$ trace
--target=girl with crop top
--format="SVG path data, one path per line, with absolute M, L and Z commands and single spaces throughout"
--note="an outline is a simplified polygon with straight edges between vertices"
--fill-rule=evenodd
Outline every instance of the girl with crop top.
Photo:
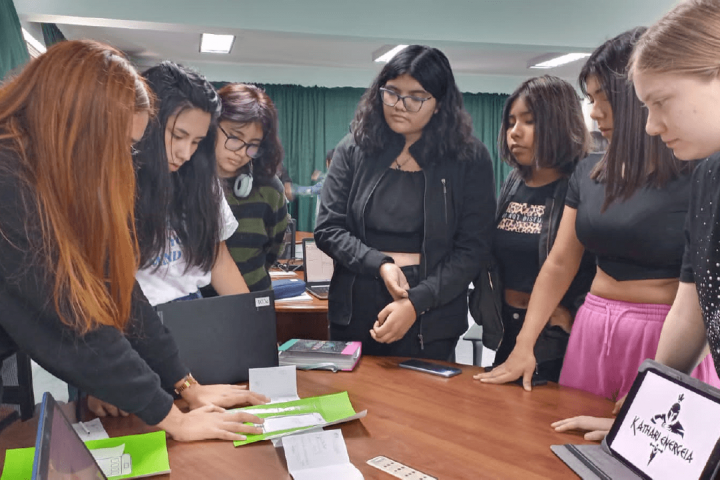
M 663 322 L 677 291 L 683 247 L 682 228 L 689 201 L 690 165 L 673 159 L 669 151 L 659 141 L 648 136 L 643 131 L 646 115 L 627 80 L 626 69 L 633 46 L 644 30 L 639 28 L 624 33 L 600 46 L 587 61 L 580 75 L 580 86 L 593 104 L 591 115 L 611 145 L 602 159 L 589 158 L 579 164 L 570 180 L 565 210 L 556 242 L 534 286 L 524 326 L 517 338 L 517 345 L 504 365 L 480 377 L 484 382 L 501 383 L 514 380 L 522 375 L 525 388 L 530 391 L 530 379 L 536 366 L 533 346 L 546 320 L 568 287 L 586 249 L 597 255 L 597 272 L 586 300 L 575 318 L 559 383 L 615 399 L 627 393 L 643 360 L 655 356 Z M 694 373 L 701 380 L 720 385 L 709 356 Z
M 337 146 L 322 192 L 322 199 L 315 235 L 318 246 L 336 261 L 329 293 L 330 334 L 332 339 L 362 341 L 364 354 L 433 358 L 447 360 L 453 353 L 459 336 L 467 330 L 467 290 L 481 263 L 490 254 L 490 235 L 495 207 L 492 166 L 487 148 L 472 137 L 471 119 L 465 110 L 448 61 L 444 54 L 435 48 L 413 45 L 403 50 L 387 63 L 361 100 L 349 135 Z
M 564 80 L 551 76 L 541 76 L 526 81 L 506 100 L 498 143 L 498 148 L 505 162 L 514 167 L 502 188 L 497 211 L 493 248 L 504 290 L 502 309 L 503 336 L 495 357 L 495 366 L 505 362 L 515 345 L 515 339 L 523 324 L 533 285 L 555 239 L 560 220 L 569 178 L 578 162 L 587 155 L 590 138 L 583 119 L 581 106 L 574 88 Z M 557 382 L 559 376 L 573 318 L 590 287 L 594 270 L 594 260 L 587 254 L 571 288 L 550 317 L 539 337 L 534 349 L 538 365 L 538 375 L 544 379 Z
M 229 252 L 224 241 L 236 231 L 238 225 L 224 196 L 217 174 L 215 155 L 216 121 L 220 112 L 220 99 L 211 85 L 198 73 L 171 62 L 165 62 L 144 72 L 144 76 L 157 98 L 159 111 L 156 119 L 151 123 L 134 156 L 137 169 L 136 221 L 140 251 L 140 269 L 136 276 L 143 291 L 153 306 L 171 301 L 201 297 L 199 289 L 209 284 L 221 295 L 249 292 L 248 288 Z

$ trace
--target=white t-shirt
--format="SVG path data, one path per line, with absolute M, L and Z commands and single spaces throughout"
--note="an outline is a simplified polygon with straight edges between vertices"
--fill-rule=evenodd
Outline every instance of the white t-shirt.
M 186 271 L 186 264 L 182 250 L 175 233 L 171 231 L 165 255 L 158 258 L 154 264 L 149 267 L 139 270 L 136 274 L 136 278 L 146 297 L 153 306 L 171 301 L 188 295 L 197 292 L 199 288 L 206 286 L 211 282 L 211 271 L 204 271 L 195 265 Z M 223 195 L 221 206 L 222 223 L 221 234 L 222 242 L 230 237 L 238 228 L 238 223 Z M 158 262 L 161 266 L 156 269 Z

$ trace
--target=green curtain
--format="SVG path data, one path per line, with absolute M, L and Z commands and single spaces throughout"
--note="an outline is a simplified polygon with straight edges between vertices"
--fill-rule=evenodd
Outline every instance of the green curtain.
M 498 135 L 502 117 L 502 111 L 508 95 L 504 94 L 469 94 L 467 93 L 463 95 L 465 107 L 472 117 L 475 135 L 478 138 L 487 146 L 493 160 L 493 167 L 495 176 L 496 192 L 499 193 L 502 183 L 512 168 L 501 160 L 498 153 L 497 144 Z
M 46 47 L 48 48 L 56 43 L 67 40 L 56 24 L 52 23 L 42 23 L 41 25 L 44 42 Z
M 20 22 L 14 4 L 12 0 L 0 0 L 0 79 L 2 79 L 10 72 L 17 67 L 24 64 L 29 60 L 29 56 L 24 38 L 22 34 Z
M 348 132 L 357 104 L 366 89 L 360 88 L 349 88 L 305 87 L 294 85 L 261 84 L 278 109 L 280 137 L 285 151 L 284 164 L 294 183 L 300 185 L 311 185 L 310 177 L 314 170 L 325 171 L 325 157 L 327 150 L 333 148 Z M 493 159 L 497 191 L 510 169 L 507 165 L 500 161 L 497 152 L 497 139 L 503 106 L 507 95 L 493 94 L 463 94 L 465 106 L 473 120 L 475 134 L 488 148 Z M 299 197 L 290 206 L 291 215 L 297 220 L 297 231 L 310 231 L 314 229 L 316 197 Z M 212 82 L 216 89 L 221 87 L 227 82 Z

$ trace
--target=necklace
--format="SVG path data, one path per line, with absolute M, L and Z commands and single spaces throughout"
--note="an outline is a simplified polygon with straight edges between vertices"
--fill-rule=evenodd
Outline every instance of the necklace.
M 396 158 L 394 162 L 395 164 L 395 169 L 398 170 L 402 170 L 402 167 L 409 162 L 412 158 L 412 156 L 408 155 L 405 160 L 401 163 L 399 162 L 397 158 Z

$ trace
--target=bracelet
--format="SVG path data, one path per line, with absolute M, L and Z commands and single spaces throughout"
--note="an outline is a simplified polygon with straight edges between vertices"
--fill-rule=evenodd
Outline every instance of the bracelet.
M 198 384 L 198 383 L 194 378 L 191 373 L 188 373 L 182 380 L 182 384 L 177 388 L 174 390 L 177 395 L 182 395 L 180 394 L 192 385 Z

